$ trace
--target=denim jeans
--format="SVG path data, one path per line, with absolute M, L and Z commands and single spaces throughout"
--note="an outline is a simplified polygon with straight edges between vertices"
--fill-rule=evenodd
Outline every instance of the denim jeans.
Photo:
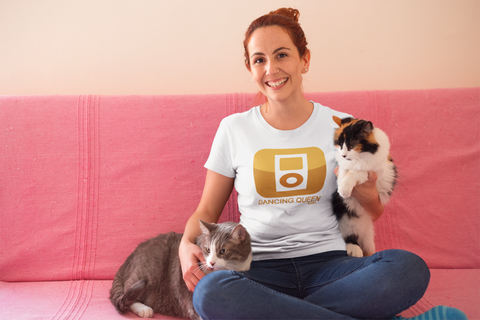
M 259 261 L 252 262 L 251 268 L 248 272 L 218 271 L 208 274 L 197 284 L 193 297 L 194 307 L 203 320 L 224 319 L 389 319 L 416 303 L 425 293 L 430 277 L 429 269 L 424 261 L 413 253 L 400 250 L 386 250 L 369 257 L 357 258 L 349 257 L 345 251 L 335 251 L 297 258 Z

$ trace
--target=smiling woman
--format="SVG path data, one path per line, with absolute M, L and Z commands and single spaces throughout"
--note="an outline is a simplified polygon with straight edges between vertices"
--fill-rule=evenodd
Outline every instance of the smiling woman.
M 244 41 L 245 59 L 245 65 L 250 72 L 259 90 L 268 100 L 260 109 L 265 120 L 273 127 L 280 130 L 289 130 L 297 128 L 306 122 L 313 112 L 313 104 L 304 98 L 302 87 L 303 76 L 308 70 L 310 63 L 310 52 L 307 46 L 307 41 L 304 33 L 298 22 L 299 11 L 291 8 L 282 8 L 260 17 L 253 22 L 247 30 Z
M 332 141 L 335 126 L 332 115 L 344 119 L 347 115 L 306 99 L 302 91 L 303 76 L 309 69 L 311 56 L 304 33 L 298 22 L 299 13 L 297 9 L 282 8 L 256 19 L 247 30 L 244 43 L 246 66 L 260 91 L 266 98 L 266 102 L 245 112 L 231 115 L 221 121 L 205 166 L 208 170 L 201 200 L 196 210 L 188 220 L 179 250 L 184 281 L 193 293 L 193 302 L 196 310 L 202 319 L 390 319 L 418 301 L 426 290 L 429 279 L 429 269 L 425 262 L 413 253 L 401 250 L 386 250 L 361 258 L 350 257 L 346 251 L 346 245 L 333 214 L 331 200 L 336 188 L 334 149 Z M 253 260 L 250 270 L 242 272 L 219 271 L 206 275 L 196 272 L 198 262 L 202 259 L 192 239 L 199 233 L 198 220 L 217 222 L 234 185 L 237 192 L 241 223 L 251 236 Z M 371 216 L 377 218 L 383 214 L 383 207 L 373 178 L 354 187 L 356 193 L 352 195 Z M 458 310 L 449 308 L 438 307 L 429 313 Z M 458 320 L 466 318 L 458 311 Z
M 286 104 L 300 106 L 303 116 L 303 121 L 297 125 L 301 124 L 307 120 L 311 113 L 312 109 L 312 104 L 303 97 L 302 88 L 302 75 L 308 70 L 310 59 L 309 50 L 301 57 L 288 34 L 282 27 L 276 26 L 267 26 L 256 30 L 251 37 L 248 46 L 248 50 L 252 52 L 249 70 L 258 88 L 268 99 L 267 107 L 273 108 L 272 104 Z M 269 110 L 266 107 L 264 111 Z M 297 109 L 294 113 L 298 113 Z

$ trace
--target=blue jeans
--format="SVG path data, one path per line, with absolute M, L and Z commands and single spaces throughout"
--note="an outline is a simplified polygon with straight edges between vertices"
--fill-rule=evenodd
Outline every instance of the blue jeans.
M 345 251 L 335 251 L 297 258 L 259 261 L 252 262 L 251 268 L 248 272 L 219 271 L 208 274 L 197 284 L 193 297 L 194 307 L 203 320 L 224 319 L 389 319 L 416 303 L 425 293 L 430 277 L 430 272 L 425 262 L 413 253 L 400 250 L 389 250 L 376 253 L 371 257 L 357 258 L 349 257 Z

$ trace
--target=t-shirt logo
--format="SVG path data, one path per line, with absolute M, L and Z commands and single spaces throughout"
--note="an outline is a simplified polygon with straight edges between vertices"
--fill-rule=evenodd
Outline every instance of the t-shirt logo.
M 254 180 L 258 194 L 266 198 L 284 197 L 313 194 L 319 192 L 323 187 L 326 175 L 326 161 L 323 151 L 316 147 L 311 147 L 307 148 L 283 149 L 264 149 L 257 152 L 254 157 Z

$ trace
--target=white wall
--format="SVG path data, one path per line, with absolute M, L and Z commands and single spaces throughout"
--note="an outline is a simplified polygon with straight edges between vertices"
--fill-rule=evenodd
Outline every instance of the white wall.
M 329 91 L 394 89 L 412 89 L 480 86 L 480 0 L 245 0 L 239 1 L 211 0 L 0 0 L 0 94 L 187 94 L 237 92 L 257 92 L 243 63 L 243 35 L 252 20 L 278 7 L 289 6 L 299 9 L 301 13 L 300 20 L 306 34 L 312 54 L 311 69 L 304 79 L 304 87 L 306 92 Z

